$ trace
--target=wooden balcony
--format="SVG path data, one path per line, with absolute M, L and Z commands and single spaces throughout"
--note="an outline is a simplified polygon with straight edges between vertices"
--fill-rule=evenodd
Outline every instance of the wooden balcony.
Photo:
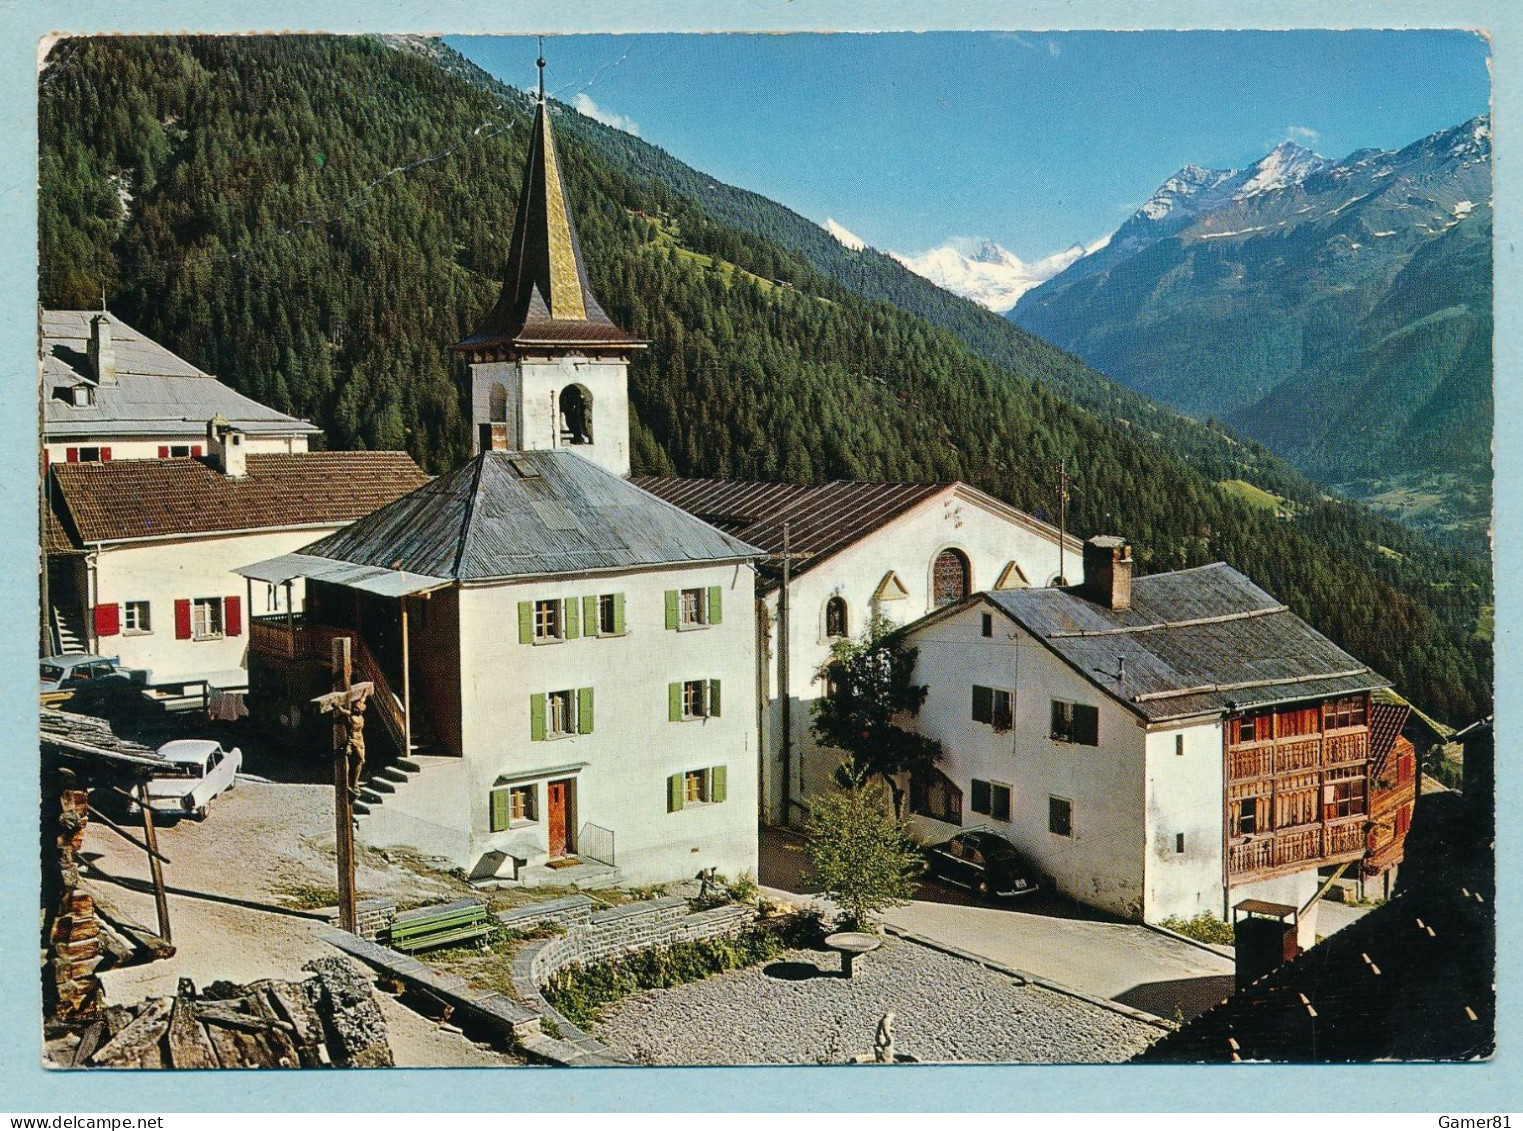
M 1229 872 L 1236 879 L 1304 869 L 1308 866 L 1359 858 L 1366 849 L 1364 830 L 1366 819 L 1363 813 L 1325 824 L 1321 823 L 1249 838 L 1229 845 Z
M 1228 757 L 1230 779 L 1240 781 L 1336 766 L 1351 766 L 1368 758 L 1368 731 L 1361 727 L 1356 729 L 1328 734 L 1262 741 L 1229 748 Z

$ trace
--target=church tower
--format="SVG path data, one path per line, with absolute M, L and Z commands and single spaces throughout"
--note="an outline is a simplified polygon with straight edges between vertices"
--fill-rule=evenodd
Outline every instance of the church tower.
M 475 332 L 456 346 L 470 361 L 473 451 L 568 449 L 623 477 L 630 473 L 630 450 L 627 366 L 631 352 L 645 346 L 615 325 L 592 295 L 571 214 L 543 90 L 544 58 L 539 58 L 540 87 L 503 287 L 496 305 Z

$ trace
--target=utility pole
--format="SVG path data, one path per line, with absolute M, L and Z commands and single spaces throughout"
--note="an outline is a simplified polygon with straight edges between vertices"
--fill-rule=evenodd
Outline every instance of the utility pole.
M 1060 586 L 1067 585 L 1065 556 L 1066 552 L 1066 505 L 1068 498 L 1068 476 L 1066 470 L 1066 456 L 1058 463 L 1058 497 L 1060 524 L 1060 540 L 1059 545 L 1060 565 L 1058 582 Z
M 782 748 L 782 819 L 785 826 L 791 822 L 792 810 L 792 753 L 790 683 L 790 591 L 791 579 L 790 524 L 785 521 L 782 530 L 782 585 L 779 598 L 778 647 L 778 681 L 781 704 Z

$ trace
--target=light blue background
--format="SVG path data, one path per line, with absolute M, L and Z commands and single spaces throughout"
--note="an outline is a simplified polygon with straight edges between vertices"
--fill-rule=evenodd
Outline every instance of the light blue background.
M 1518 586 L 1519 434 L 1518 240 L 1523 199 L 1515 169 L 1523 20 L 1497 2 L 1381 2 L 1224 4 L 1175 2 L 1085 4 L 1032 0 L 1022 5 L 914 0 L 861 5 L 805 0 L 712 4 L 685 2 L 389 3 L 384 0 L 141 0 L 137 2 L 0 0 L 0 263 L 6 284 L 0 291 L 0 640 L 0 860 L 0 1112 L 487 1110 L 1288 1110 L 1495 1111 L 1518 1107 L 1522 1090 L 1516 1014 L 1518 893 L 1513 878 L 1518 777 L 1507 764 L 1516 747 Z M 1335 1068 L 927 1067 L 879 1071 L 839 1068 L 664 1070 L 443 1070 L 259 1073 L 47 1073 L 39 1066 L 40 980 L 36 966 L 38 876 L 35 663 L 37 578 L 35 85 L 37 41 L 49 32 L 303 31 L 453 33 L 667 30 L 859 30 L 1234 27 L 1483 27 L 1492 34 L 1496 72 L 1497 490 L 1499 775 L 1499 937 L 1498 1058 L 1486 1065 Z

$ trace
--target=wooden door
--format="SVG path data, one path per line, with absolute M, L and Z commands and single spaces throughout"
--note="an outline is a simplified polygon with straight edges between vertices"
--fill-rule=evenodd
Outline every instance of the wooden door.
M 562 780 L 547 783 L 547 792 L 549 855 L 552 860 L 566 856 L 567 851 L 567 803 L 568 781 Z

